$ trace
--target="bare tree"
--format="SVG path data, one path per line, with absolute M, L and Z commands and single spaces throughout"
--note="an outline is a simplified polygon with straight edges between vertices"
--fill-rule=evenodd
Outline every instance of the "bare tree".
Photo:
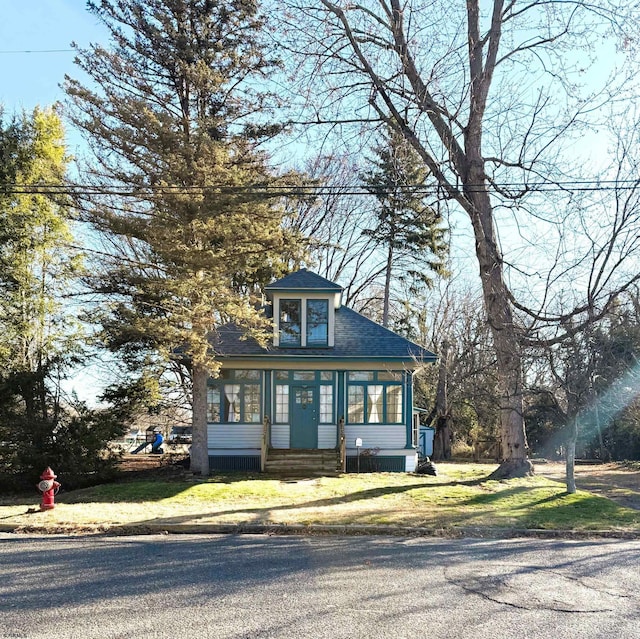
M 473 0 L 464 2 L 407 0 L 320 1 L 288 0 L 285 29 L 291 49 L 305 56 L 306 65 L 295 59 L 312 90 L 303 106 L 312 108 L 314 123 L 347 124 L 355 120 L 385 123 L 406 138 L 423 160 L 444 199 L 452 200 L 467 217 L 472 227 L 487 322 L 491 329 L 499 383 L 503 461 L 495 476 L 513 476 L 531 473 L 523 414 L 522 331 L 514 315 L 514 287 L 523 266 L 515 261 L 523 243 L 535 243 L 540 236 L 532 222 L 521 221 L 532 212 L 536 222 L 544 222 L 548 206 L 541 186 L 565 190 L 569 164 L 563 152 L 567 143 L 574 142 L 605 104 L 634 84 L 620 73 L 602 82 L 604 89 L 582 91 L 581 78 L 594 60 L 596 35 L 617 37 L 621 50 L 633 54 L 631 25 L 637 24 L 637 7 L 604 1 L 552 3 L 536 0 L 523 4 L 514 1 L 494 0 L 491 4 Z M 552 320 L 543 303 L 532 311 L 539 322 Z M 501 243 L 511 242 L 510 229 L 520 241 L 505 257 Z M 529 315 L 529 308 L 520 299 L 517 311 Z M 601 292 L 609 295 L 603 276 Z
M 330 154 L 312 158 L 304 167 L 304 173 L 317 183 L 308 196 L 292 203 L 295 208 L 291 217 L 294 230 L 309 239 L 308 259 L 314 269 L 329 280 L 341 282 L 345 290 L 344 303 L 372 318 L 377 319 L 377 309 L 383 305 L 380 293 L 386 270 L 385 256 L 378 243 L 367 231 L 374 216 L 372 199 L 358 183 L 359 168 L 347 154 Z
M 439 354 L 439 369 L 430 373 L 432 391 L 422 401 L 433 406 L 427 420 L 436 430 L 436 440 L 434 444 L 434 458 L 443 453 L 445 458 L 452 442 L 463 442 L 469 445 L 495 450 L 495 439 L 498 422 L 495 355 L 489 330 L 484 320 L 480 294 L 469 290 L 460 277 L 456 276 L 449 280 L 443 281 L 431 291 L 419 313 L 419 323 L 421 327 L 416 336 L 417 341 L 424 343 Z M 418 378 L 417 387 L 419 395 L 423 384 Z

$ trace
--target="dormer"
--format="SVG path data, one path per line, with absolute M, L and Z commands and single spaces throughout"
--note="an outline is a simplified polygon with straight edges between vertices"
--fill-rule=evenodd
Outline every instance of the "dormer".
M 266 287 L 266 292 L 272 303 L 274 328 L 274 346 L 282 348 L 330 348 L 334 346 L 335 311 L 341 307 L 343 287 L 305 269 L 302 269 L 287 276 Z

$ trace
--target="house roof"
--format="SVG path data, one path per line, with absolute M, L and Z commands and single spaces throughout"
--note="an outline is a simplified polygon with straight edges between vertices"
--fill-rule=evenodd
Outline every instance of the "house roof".
M 337 360 L 360 360 L 408 362 L 433 362 L 436 358 L 435 354 L 369 319 L 345 306 L 335 310 L 335 343 L 334 347 L 314 348 L 286 348 L 270 346 L 262 347 L 252 338 L 243 339 L 243 331 L 234 325 L 227 325 L 220 328 L 213 345 L 218 356 L 223 360 L 229 358 L 281 358 L 295 360 L 314 359 Z
M 265 287 L 265 291 L 278 291 L 282 290 L 293 291 L 305 291 L 334 292 L 341 292 L 345 289 L 339 285 L 321 276 L 306 269 L 301 269 Z

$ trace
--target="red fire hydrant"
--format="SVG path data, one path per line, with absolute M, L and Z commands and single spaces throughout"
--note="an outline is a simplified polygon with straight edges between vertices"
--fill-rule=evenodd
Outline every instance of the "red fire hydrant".
M 37 485 L 38 490 L 42 493 L 42 502 L 41 500 L 40 510 L 47 510 L 55 508 L 54 498 L 60 488 L 61 484 L 55 480 L 57 476 L 56 476 L 51 468 L 47 467 L 43 472 L 40 478 L 41 480 Z

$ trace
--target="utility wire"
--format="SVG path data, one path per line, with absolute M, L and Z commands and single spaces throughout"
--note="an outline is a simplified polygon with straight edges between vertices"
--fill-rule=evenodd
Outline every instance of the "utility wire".
M 388 193 L 400 191 L 410 191 L 414 194 L 433 195 L 443 192 L 439 185 L 404 184 L 388 188 L 359 184 L 345 186 L 331 185 L 252 184 L 235 186 L 221 184 L 168 186 L 147 185 L 134 188 L 126 185 L 47 184 L 42 183 L 30 185 L 11 185 L 0 188 L 0 195 L 60 195 L 93 196 L 97 195 L 142 198 L 152 195 L 209 194 L 231 194 L 262 195 L 272 197 L 292 196 L 367 195 L 374 193 Z M 535 192 L 590 192 L 620 190 L 631 190 L 640 188 L 640 180 L 608 180 L 604 181 L 580 181 L 523 183 L 495 183 L 493 187 L 506 191 Z M 477 192 L 486 190 L 486 185 L 469 185 L 464 189 L 458 187 L 461 192 Z
M 52 53 L 59 53 L 74 52 L 74 49 L 49 49 L 45 50 L 0 50 L 0 54 L 17 54 Z

